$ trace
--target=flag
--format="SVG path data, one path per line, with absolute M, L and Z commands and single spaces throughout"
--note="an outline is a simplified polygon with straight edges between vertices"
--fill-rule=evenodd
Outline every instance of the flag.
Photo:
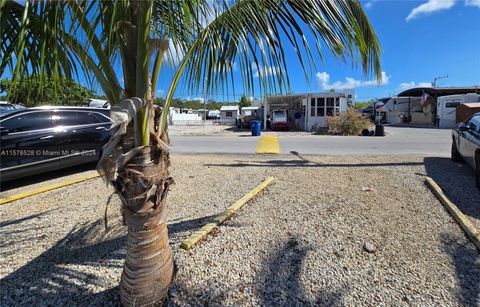
M 427 92 L 426 94 L 423 90 L 422 93 L 421 100 L 420 102 L 422 106 L 424 105 L 429 96 Z

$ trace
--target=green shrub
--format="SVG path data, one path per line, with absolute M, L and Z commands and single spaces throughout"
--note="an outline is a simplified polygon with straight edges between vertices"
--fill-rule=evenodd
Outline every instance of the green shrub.
M 368 107 L 368 106 L 372 105 L 372 102 L 356 102 L 354 108 L 358 110 L 359 109 L 364 107 Z
M 370 119 L 366 118 L 360 113 L 356 110 L 349 107 L 346 112 L 342 112 L 337 116 L 331 117 L 327 117 L 327 124 L 330 133 L 338 135 L 359 135 L 363 129 L 369 128 L 372 124 Z

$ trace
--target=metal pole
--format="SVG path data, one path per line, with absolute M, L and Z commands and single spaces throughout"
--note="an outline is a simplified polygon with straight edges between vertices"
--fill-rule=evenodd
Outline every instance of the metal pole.
M 264 131 L 268 130 L 267 129 L 267 96 L 265 93 L 264 100 L 264 108 L 263 112 L 264 122 Z
M 206 114 L 206 93 L 204 93 L 204 103 L 203 101 L 204 106 L 203 121 L 203 130 L 202 135 L 205 135 L 205 130 Z

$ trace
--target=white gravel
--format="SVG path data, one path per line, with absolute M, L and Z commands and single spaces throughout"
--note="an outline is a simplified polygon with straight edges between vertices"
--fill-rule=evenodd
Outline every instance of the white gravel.
M 461 189 L 451 197 L 463 204 L 472 201 L 468 214 L 477 225 L 480 219 L 479 194 L 469 170 L 445 159 L 414 156 L 351 157 L 278 155 L 274 156 L 234 155 L 178 155 L 173 157 L 173 174 L 176 181 L 169 196 L 169 229 L 176 262 L 179 268 L 168 305 L 404 305 L 480 306 L 480 256 L 474 246 L 423 183 L 423 175 L 428 174 L 438 181 L 447 192 L 456 191 L 443 178 L 454 171 L 456 182 L 463 182 Z M 0 250 L 1 306 L 24 305 L 80 305 L 101 306 L 118 304 L 118 287 L 124 255 L 125 233 L 118 212 L 118 200 L 114 197 L 109 209 L 111 230 L 105 234 L 103 226 L 104 205 L 111 191 L 99 178 L 1 206 Z M 205 222 L 252 189 L 268 176 L 276 177 L 274 184 L 242 209 L 212 235 L 189 251 L 179 249 L 181 241 Z M 375 191 L 362 191 L 369 186 Z

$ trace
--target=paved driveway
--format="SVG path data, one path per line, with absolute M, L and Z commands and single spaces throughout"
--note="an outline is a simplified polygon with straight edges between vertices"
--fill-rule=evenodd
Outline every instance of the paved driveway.
M 280 146 L 280 153 L 288 154 L 293 151 L 302 154 L 357 155 L 416 154 L 444 157 L 450 155 L 451 131 L 446 129 L 411 128 L 397 127 L 386 127 L 387 136 L 383 137 L 339 136 L 326 136 L 304 135 L 297 136 L 278 134 Z M 259 138 L 247 136 L 172 136 L 172 151 L 178 153 L 254 153 Z

